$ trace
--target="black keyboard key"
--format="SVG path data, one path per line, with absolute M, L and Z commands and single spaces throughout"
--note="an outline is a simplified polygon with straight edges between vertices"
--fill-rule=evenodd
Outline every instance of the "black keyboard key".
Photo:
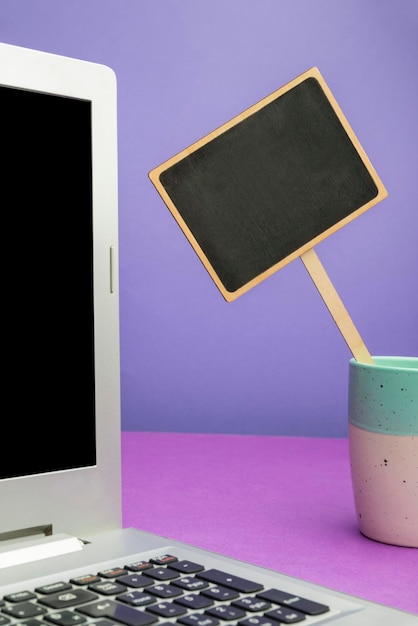
M 147 588 L 148 593 L 152 594 L 162 599 L 167 599 L 179 596 L 183 594 L 183 592 L 180 588 L 167 584 L 163 584 L 161 585 L 155 585 L 152 587 Z
M 178 561 L 169 565 L 169 568 L 182 573 L 188 573 L 186 574 L 196 573 L 204 570 L 204 566 L 187 560 L 181 560 L 183 561 Z
M 35 589 L 36 592 L 45 595 L 58 592 L 67 590 L 72 588 L 70 584 L 65 582 L 56 582 L 58 583 L 54 583 L 47 585 L 42 586 Z
M 172 584 L 186 590 L 191 591 L 199 591 L 208 587 L 209 587 L 209 583 L 203 580 L 193 577 L 183 577 L 181 578 L 172 582 Z
M 116 599 L 129 605 L 139 607 L 148 605 L 156 602 L 156 597 L 149 594 L 145 592 L 133 591 L 117 596 Z
M 0 626 L 7 626 L 5 625 L 10 624 L 11 620 L 8 618 L 2 615 L 0 615 Z M 35 619 L 34 621 L 36 621 Z
M 234 601 L 232 604 L 248 612 L 264 612 L 271 608 L 271 604 L 265 600 L 255 597 L 247 597 Z
M 152 568 L 153 566 L 150 562 L 146 561 L 140 561 L 125 565 L 125 569 L 132 572 L 141 572 L 148 569 Z
M 78 614 L 68 610 L 65 610 L 58 613 L 53 613 L 45 616 L 45 620 L 57 626 L 77 626 L 87 621 L 86 618 Z
M 180 617 L 178 616 L 183 615 L 187 612 L 185 608 L 179 605 L 172 603 L 169 602 L 165 603 L 159 603 L 148 607 L 147 610 L 148 611 L 162 617 L 170 619 Z
M 211 616 L 199 614 L 194 614 L 183 617 L 180 617 L 177 621 L 182 624 L 186 626 L 219 626 L 219 621 Z
M 116 579 L 116 582 L 127 586 L 128 587 L 136 588 L 140 588 L 155 584 L 155 581 L 148 577 L 144 576 L 140 574 L 127 574 L 129 575 L 122 576 Z
M 226 573 L 216 569 L 211 569 L 198 573 L 196 577 L 202 578 L 207 581 L 210 582 L 234 589 L 242 593 L 253 593 L 262 590 L 263 586 L 257 583 L 239 577 L 231 574 Z
M 76 611 L 93 618 L 107 618 L 123 624 L 126 626 L 147 626 L 157 621 L 157 617 L 152 615 L 120 603 L 115 602 L 111 600 L 101 600 L 101 601 L 79 607 Z
M 212 587 L 208 589 L 203 590 L 201 593 L 210 598 L 220 601 L 224 601 L 231 600 L 235 599 L 239 597 L 239 593 L 235 590 L 224 587 L 218 585 Z
M 281 623 L 288 624 L 292 624 L 300 622 L 306 619 L 306 615 L 288 608 L 282 607 L 273 610 L 266 613 L 265 616 Z
M 166 554 L 167 555 L 163 555 L 150 559 L 150 562 L 157 565 L 168 565 L 174 563 L 178 560 L 175 556 Z
M 102 595 L 106 595 L 106 596 L 119 594 L 126 591 L 126 586 L 116 582 L 110 581 L 102 581 L 91 585 L 88 587 L 91 591 L 96 592 Z
M 38 616 L 46 613 L 47 611 L 39 605 L 32 602 L 22 602 L 2 609 L 2 612 L 13 617 L 17 619 L 22 620 Z
M 152 578 L 154 580 L 163 581 L 172 580 L 179 577 L 179 573 L 171 569 L 163 567 L 153 568 L 154 569 L 147 570 L 144 576 Z
M 39 603 L 54 609 L 60 610 L 78 605 L 97 599 L 97 595 L 89 591 L 82 589 L 73 589 L 60 593 L 53 594 L 39 599 Z
M 192 610 L 200 610 L 211 606 L 215 603 L 210 598 L 206 597 L 201 594 L 189 594 L 175 600 L 175 603 L 187 607 Z
M 262 616 L 252 616 L 249 618 L 242 620 L 238 622 L 238 626 L 277 626 L 277 621 L 274 620 L 261 615 Z
M 4 600 L 8 601 L 9 602 L 18 603 L 30 600 L 36 598 L 35 594 L 29 591 L 21 591 L 4 596 Z
M 80 576 L 70 579 L 70 583 L 81 586 L 86 586 L 90 584 L 92 584 L 101 580 L 99 576 L 90 574 Z
M 123 568 L 117 567 L 113 567 L 115 568 L 110 568 L 102 571 L 98 573 L 99 576 L 103 578 L 116 578 L 121 576 L 127 574 L 127 570 Z
M 273 603 L 291 607 L 297 611 L 313 616 L 322 614 L 327 612 L 330 610 L 328 606 L 297 596 L 292 595 L 276 589 L 271 589 L 258 594 L 257 596 Z
M 240 619 L 245 616 L 245 612 L 239 608 L 227 605 L 218 605 L 210 608 L 205 611 L 208 614 L 214 617 L 223 621 L 232 621 Z

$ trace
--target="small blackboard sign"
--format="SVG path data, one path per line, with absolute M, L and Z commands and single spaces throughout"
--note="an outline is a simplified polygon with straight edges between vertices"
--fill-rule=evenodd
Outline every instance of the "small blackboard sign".
M 150 178 L 227 301 L 231 301 L 309 249 L 388 195 L 380 180 L 317 68 L 312 68 L 150 172 Z

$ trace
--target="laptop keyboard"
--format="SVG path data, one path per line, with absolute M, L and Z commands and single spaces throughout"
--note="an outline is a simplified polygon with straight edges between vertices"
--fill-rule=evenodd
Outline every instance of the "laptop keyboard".
M 72 579 L 6 595 L 0 601 L 0 626 L 74 626 L 92 624 L 96 626 L 159 626 L 173 624 L 181 626 L 277 626 L 281 624 L 310 623 L 330 616 L 330 607 L 310 599 L 296 596 L 279 589 L 267 588 L 255 581 L 245 579 L 217 569 L 207 569 L 201 564 L 177 558 L 173 555 L 165 554 L 146 561 L 140 561 L 98 572 L 97 574 L 87 573 Z

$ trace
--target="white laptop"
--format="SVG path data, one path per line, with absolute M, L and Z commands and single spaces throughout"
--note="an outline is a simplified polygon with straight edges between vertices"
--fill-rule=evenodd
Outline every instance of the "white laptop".
M 2 429 L 3 453 L 0 460 L 0 626 L 90 626 L 139 626 L 175 624 L 181 626 L 274 626 L 297 623 L 309 624 L 332 623 L 350 626 L 413 626 L 416 616 L 362 600 L 135 529 L 121 529 L 121 506 L 117 232 L 117 158 L 116 79 L 108 67 L 20 48 L 0 43 L 0 94 L 3 198 L 7 198 L 7 239 L 10 245 L 3 312 L 7 365 Z

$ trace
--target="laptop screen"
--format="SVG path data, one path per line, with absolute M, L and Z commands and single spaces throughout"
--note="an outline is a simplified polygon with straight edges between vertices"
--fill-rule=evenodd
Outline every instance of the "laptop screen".
M 2 155 L 1 180 L 4 257 L 2 277 L 3 291 L 3 403 L 2 436 L 4 451 L 0 459 L 0 541 L 42 532 L 67 533 L 83 538 L 99 531 L 121 526 L 120 401 L 118 268 L 117 95 L 115 72 L 103 65 L 0 43 L 0 119 Z
M 4 421 L 3 436 L 17 453 L 0 456 L 0 479 L 87 466 L 96 464 L 95 426 L 92 197 L 91 101 L 0 86 L 2 151 L 4 156 L 2 176 L 3 198 L 7 198 L 7 237 L 13 248 L 11 259 L 12 271 L 3 274 L 9 304 L 3 310 L 9 340 L 5 343 L 7 364 L 10 368 L 10 382 L 5 389 L 10 413 Z

